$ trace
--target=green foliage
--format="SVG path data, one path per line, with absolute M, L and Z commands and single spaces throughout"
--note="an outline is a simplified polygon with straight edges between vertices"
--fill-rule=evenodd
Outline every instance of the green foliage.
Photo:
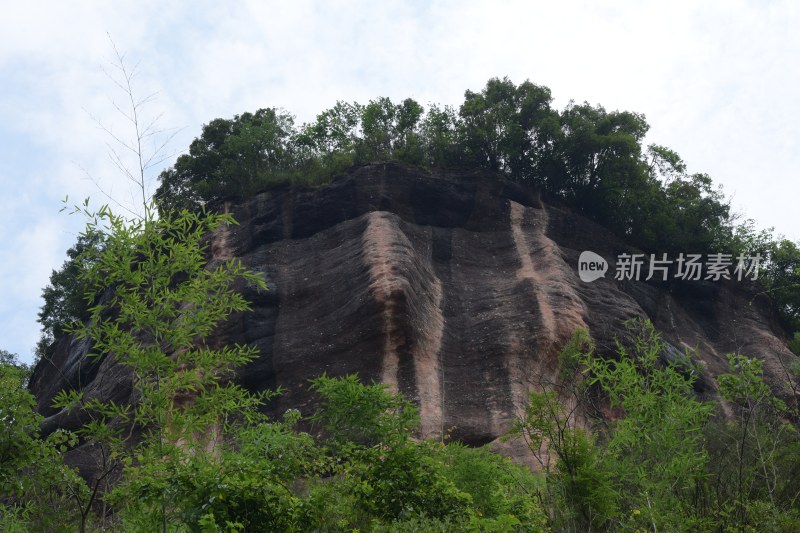
M 646 174 L 641 173 L 641 141 L 649 128 L 643 116 L 627 112 L 607 112 L 603 107 L 571 102 L 560 116 L 558 163 L 562 168 L 556 176 L 559 181 L 556 190 L 561 189 L 565 198 L 574 200 L 582 208 L 588 208 L 593 201 L 601 203 L 598 207 L 603 218 L 611 216 L 610 210 L 616 207 L 624 198 L 624 193 L 637 185 Z
M 558 462 L 549 480 L 551 495 L 555 492 L 563 506 L 555 511 L 556 521 L 571 530 L 602 527 L 612 519 L 618 511 L 617 495 L 613 486 L 608 466 L 601 461 L 601 450 L 597 447 L 592 435 L 580 429 L 574 429 L 564 435 L 561 446 L 561 454 L 565 459 Z
M 433 104 L 429 108 L 421 122 L 420 132 L 424 157 L 423 162 L 426 166 L 455 167 L 463 160 L 463 156 L 460 152 L 458 147 L 459 131 L 459 119 L 457 113 L 452 107 Z
M 602 527 L 617 513 L 617 497 L 611 484 L 611 474 L 600 458 L 600 451 L 592 434 L 581 426 L 579 408 L 586 408 L 590 391 L 581 377 L 594 349 L 591 338 L 586 330 L 577 329 L 559 355 L 560 379 L 553 383 L 540 383 L 543 392 L 531 391 L 523 414 L 516 420 L 509 433 L 509 437 L 522 437 L 545 474 L 545 486 L 536 490 L 537 497 L 547 514 L 547 521 L 555 530 L 580 531 Z
M 81 391 L 65 390 L 56 395 L 55 406 L 70 411 L 79 411 L 86 422 L 74 432 L 85 443 L 97 448 L 98 463 L 95 476 L 89 480 L 91 492 L 79 501 L 81 515 L 80 530 L 85 530 L 90 512 L 100 494 L 108 491 L 108 481 L 122 469 L 123 478 L 108 501 L 137 501 L 141 506 L 160 507 L 162 519 L 179 512 L 184 502 L 176 497 L 187 478 L 215 475 L 207 456 L 234 421 L 256 409 L 270 394 L 252 395 L 228 381 L 236 367 L 253 359 L 256 349 L 242 346 L 212 348 L 204 341 L 229 314 L 249 310 L 249 305 L 231 285 L 237 279 L 266 289 L 262 276 L 247 271 L 236 259 L 217 263 L 212 269 L 205 266 L 208 235 L 234 222 L 230 216 L 181 211 L 154 218 L 149 210 L 143 219 L 127 220 L 104 207 L 92 214 L 85 207 L 79 210 L 91 217 L 84 236 L 103 234 L 103 247 L 88 247 L 74 260 L 80 265 L 78 281 L 85 289 L 86 302 L 97 302 L 88 309 L 88 320 L 68 330 L 77 338 L 92 340 L 91 357 L 100 358 L 113 354 L 121 365 L 131 368 L 132 403 L 123 405 L 84 396 Z M 143 435 L 134 446 L 128 437 L 134 427 Z M 203 492 L 197 486 L 192 495 Z
M 513 463 L 508 459 L 490 451 L 486 448 L 472 448 L 456 443 L 448 443 L 441 451 L 444 457 L 445 474 L 455 485 L 458 489 L 470 495 L 472 499 L 472 511 L 476 518 L 501 522 L 514 519 L 519 523 L 513 524 L 505 522 L 506 527 L 514 525 L 514 530 L 523 531 L 541 531 L 544 527 L 546 518 L 535 495 L 542 487 L 541 479 L 527 468 Z M 483 530 L 491 530 L 488 524 L 482 524 Z
M 660 245 L 667 250 L 713 250 L 728 251 L 730 209 L 720 189 L 715 189 L 711 178 L 706 174 L 695 174 L 678 177 L 668 183 L 665 188 L 665 199 L 667 207 L 664 214 L 668 217 L 658 222 L 664 223 Z
M 10 507 L 0 502 L 0 530 L 9 533 L 27 533 L 29 523 L 31 518 L 31 514 L 28 508 L 23 506 L 16 506 Z
M 601 106 L 571 103 L 561 112 L 552 108 L 551 90 L 526 81 L 517 86 L 507 78 L 491 78 L 480 92 L 467 90 L 459 109 L 433 104 L 426 110 L 411 98 L 397 104 L 384 96 L 363 104 L 341 102 L 317 115 L 315 121 L 295 129 L 293 116 L 272 108 L 211 121 L 174 166 L 161 174 L 156 199 L 161 209 L 195 208 L 231 195 L 249 195 L 272 184 L 285 182 L 306 186 L 327 182 L 351 166 L 390 159 L 428 167 L 480 168 L 538 188 L 550 195 L 559 198 L 643 248 L 661 252 L 721 250 L 732 243 L 734 231 L 727 202 L 705 174 L 690 174 L 677 152 L 656 144 L 644 149 L 642 143 L 649 127 L 642 114 L 606 110 Z
M 720 377 L 720 392 L 733 407 L 736 418 L 707 425 L 710 406 L 694 399 L 692 365 L 683 360 L 664 361 L 665 345 L 650 323 L 631 323 L 632 341 L 618 346 L 619 360 L 596 356 L 588 333 L 577 332 L 561 353 L 560 362 L 576 371 L 562 375 L 552 390 L 535 392 L 512 433 L 524 438 L 543 466 L 542 477 L 485 449 L 414 439 L 419 417 L 411 404 L 381 384 L 364 385 L 354 376 L 314 379 L 311 386 L 320 399 L 318 411 L 310 419 L 322 432 L 315 438 L 297 429 L 300 413 L 289 409 L 281 422 L 270 421 L 258 411 L 263 400 L 225 386 L 220 396 L 209 386 L 194 400 L 216 406 L 217 418 L 187 417 L 193 407 L 169 405 L 164 416 L 173 425 L 159 434 L 154 423 L 145 441 L 127 449 L 110 420 L 125 421 L 128 409 L 65 392 L 60 403 L 93 414 L 90 422 L 78 434 L 120 458 L 123 478 L 101 499 L 114 513 L 106 527 L 145 532 L 166 528 L 171 531 L 491 531 L 680 530 L 793 531 L 800 521 L 795 503 L 800 493 L 800 438 L 784 418 L 786 408 L 763 382 L 760 361 L 730 355 L 731 373 Z M 87 486 L 63 476 L 38 478 L 75 488 L 73 519 L 90 528 L 109 519 L 96 515 L 89 499 L 96 483 Z M 10 530 L 27 530 L 39 509 L 30 491 L 0 507 L 0 523 Z M 596 399 L 597 388 L 608 398 L 619 419 L 595 435 L 590 419 L 581 419 L 575 404 Z M 76 442 L 62 435 L 53 450 L 64 450 Z M 3 399 L 2 405 L 25 406 L 25 401 Z M 24 459 L 25 450 L 15 449 L 9 456 Z M 17 388 L 25 372 L 13 370 Z M 32 398 L 21 413 L 32 413 Z M 49 455 L 50 463 L 58 465 L 60 458 Z
M 208 236 L 235 222 L 227 215 L 206 214 L 203 208 L 229 196 L 246 196 L 275 184 L 311 186 L 328 181 L 354 165 L 392 159 L 424 167 L 477 168 L 536 187 L 600 222 L 642 249 L 661 252 L 723 252 L 764 257 L 761 280 L 787 327 L 800 331 L 800 247 L 746 223 L 735 227 L 725 197 L 706 174 L 690 173 L 678 153 L 660 145 L 641 146 L 649 127 L 642 115 L 571 102 L 563 111 L 552 110 L 550 90 L 527 81 L 518 86 L 507 79 L 491 79 L 481 91 L 467 91 L 459 109 L 379 98 L 364 105 L 340 102 L 297 129 L 292 116 L 273 107 L 210 122 L 175 165 L 161 174 L 156 199 L 160 216 L 149 210 L 142 220 L 125 220 L 103 207 L 91 221 L 44 292 L 40 354 L 64 332 L 92 341 L 92 358 L 114 357 L 131 371 L 131 404 L 117 405 L 68 389 L 56 395 L 56 406 L 75 413 L 85 424 L 73 433 L 58 432 L 40 439 L 34 400 L 23 387 L 28 371 L 0 350 L 0 530 L 52 530 L 67 520 L 81 530 L 94 527 L 139 531 L 451 531 L 718 530 L 797 530 L 800 488 L 800 440 L 789 410 L 763 382 L 761 363 L 735 354 L 718 385 L 732 417 L 710 421 L 712 407 L 694 397 L 695 369 L 688 356 L 674 360 L 650 322 L 630 324 L 632 343 L 618 343 L 616 358 L 596 357 L 589 332 L 578 330 L 559 355 L 557 379 L 541 379 L 510 434 L 524 440 L 543 469 L 538 476 L 486 450 L 416 439 L 420 419 L 414 405 L 380 384 L 363 385 L 356 376 L 313 379 L 311 389 L 320 399 L 318 412 L 304 421 L 320 431 L 314 438 L 296 428 L 301 413 L 291 409 L 281 422 L 268 420 L 259 410 L 275 393 L 251 394 L 230 382 L 235 369 L 257 355 L 251 346 L 220 347 L 206 341 L 225 317 L 250 309 L 233 283 L 265 287 L 262 279 L 233 260 L 206 265 Z M 79 442 L 96 451 L 95 475 L 85 481 L 62 463 L 62 453 Z M 611 413 L 612 423 L 602 426 L 590 417 L 599 412 Z M 800 332 L 788 346 L 800 353 Z
M 389 393 L 386 385 L 382 384 L 362 385 L 357 375 L 352 374 L 341 378 L 330 378 L 324 375 L 311 381 L 311 390 L 316 391 L 321 397 L 320 407 L 316 414 L 312 417 L 312 421 L 319 423 L 330 434 L 332 442 L 342 444 L 353 444 L 369 447 L 396 439 L 406 441 L 410 432 L 417 429 L 419 422 L 418 411 L 414 405 L 398 395 Z
M 720 375 L 718 379 L 721 394 L 734 412 L 732 418 L 720 420 L 709 429 L 709 448 L 714 459 L 711 471 L 718 513 L 741 527 L 756 527 L 762 520 L 798 524 L 796 501 L 800 495 L 800 436 L 796 428 L 787 421 L 789 412 L 785 403 L 774 396 L 771 389 L 763 380 L 763 362 L 738 354 L 729 354 L 729 373 Z
M 789 341 L 788 346 L 791 351 L 796 355 L 800 356 L 800 331 L 794 333 L 793 338 Z
M 774 303 L 782 324 L 788 332 L 800 332 L 800 243 L 794 243 L 774 233 L 773 229 L 757 230 L 754 221 L 748 220 L 732 229 L 727 247 L 737 256 L 754 257 L 759 256 L 761 260 L 758 272 L 758 278 L 764 294 L 768 295 Z
M 389 98 L 384 97 L 371 101 L 362 109 L 360 118 L 362 134 L 356 145 L 357 161 L 370 161 L 392 159 L 399 159 L 414 164 L 421 163 L 423 155 L 418 130 L 418 125 L 424 110 L 418 103 L 411 99 L 406 99 L 401 104 L 395 105 Z
M 83 266 L 77 259 L 90 248 L 102 248 L 102 234 L 88 232 L 79 236 L 75 245 L 67 250 L 68 259 L 64 263 L 60 270 L 52 272 L 49 283 L 42 291 L 43 304 L 38 315 L 38 320 L 42 327 L 42 334 L 36 348 L 36 354 L 39 359 L 45 355 L 48 347 L 56 340 L 61 337 L 73 322 L 86 318 L 89 305 L 84 297 L 85 289 L 80 280 L 81 273 Z
M 18 362 L 13 354 L 0 349 L 0 527 L 4 531 L 51 530 L 76 513 L 69 498 L 79 498 L 85 494 L 86 487 L 75 471 L 62 463 L 62 455 L 66 448 L 76 444 L 75 437 L 61 431 L 52 434 L 45 440 L 39 436 L 39 426 L 43 417 L 37 413 L 35 397 L 24 387 L 30 370 Z
M 226 532 L 236 523 L 236 528 L 244 530 L 294 531 L 299 500 L 285 485 L 294 478 L 286 478 L 279 475 L 279 455 L 270 453 L 268 446 L 274 442 L 287 441 L 286 435 L 281 438 L 270 428 L 260 438 L 261 450 L 250 447 L 244 451 L 220 442 L 212 453 L 185 453 L 178 447 L 165 446 L 166 457 L 154 454 L 139 456 L 140 466 L 127 472 L 128 478 L 114 492 L 109 501 L 125 505 L 122 515 L 127 522 L 140 521 L 147 531 L 147 517 L 159 517 L 162 503 L 167 500 L 167 523 L 183 525 L 188 531 L 204 532 L 215 526 Z M 302 447 L 309 442 L 299 434 L 293 447 Z
M 531 524 L 522 524 L 516 517 L 509 515 L 496 518 L 490 518 L 473 515 L 462 517 L 441 519 L 415 516 L 402 520 L 394 521 L 387 525 L 377 524 L 373 527 L 372 532 L 391 533 L 459 533 L 465 532 L 472 533 L 505 533 L 513 531 L 546 531 L 541 527 L 530 528 Z
M 92 302 L 104 295 L 103 302 L 90 308 L 90 320 L 70 331 L 78 338 L 90 338 L 93 342 L 92 358 L 114 353 L 122 364 L 133 368 L 142 404 L 164 411 L 177 394 L 205 389 L 223 390 L 218 386 L 234 367 L 250 360 L 256 355 L 252 348 L 235 346 L 215 350 L 206 346 L 204 341 L 221 321 L 232 313 L 250 309 L 247 303 L 231 285 L 237 278 L 265 289 L 265 283 L 259 275 L 249 272 L 236 260 L 230 260 L 211 268 L 205 268 L 206 238 L 208 234 L 234 221 L 229 215 L 199 214 L 183 211 L 174 216 L 127 221 L 103 207 L 88 227 L 89 232 L 98 231 L 101 223 L 107 235 L 104 249 L 91 249 L 79 257 L 88 266 L 80 278 L 87 288 L 85 298 Z M 146 426 L 151 423 L 143 412 L 136 415 L 135 421 Z M 202 401 L 192 405 L 193 409 L 207 408 Z M 170 376 L 170 381 L 161 383 L 163 376 Z
M 345 478 L 340 487 L 351 495 L 355 504 L 363 514 L 389 521 L 420 513 L 432 517 L 441 518 L 465 512 L 470 504 L 470 497 L 457 489 L 442 472 L 441 460 L 426 442 L 413 442 L 410 434 L 418 426 L 418 415 L 416 409 L 399 395 L 389 393 L 383 384 L 362 385 L 354 374 L 338 379 L 323 376 L 312 381 L 312 387 L 321 397 L 320 408 L 312 419 L 321 424 L 330 435 L 333 472 L 344 472 Z
M 157 427 L 159 431 L 170 431 L 172 440 L 180 439 L 220 418 L 224 420 L 239 407 L 225 396 L 238 390 L 224 381 L 236 367 L 255 357 L 255 349 L 241 346 L 212 349 L 203 342 L 226 316 L 249 309 L 248 305 L 231 284 L 237 278 L 264 288 L 262 277 L 247 271 L 236 259 L 205 269 L 205 237 L 233 219 L 229 215 L 197 214 L 184 211 L 174 216 L 127 221 L 104 207 L 88 225 L 87 232 L 91 234 L 102 230 L 106 235 L 103 249 L 90 248 L 77 259 L 86 266 L 79 278 L 86 288 L 85 299 L 90 302 L 102 301 L 89 309 L 90 319 L 71 330 L 76 337 L 92 339 L 92 358 L 115 354 L 120 363 L 132 369 L 139 406 L 131 411 L 109 404 L 84 403 L 83 408 L 96 411 L 104 419 L 121 417 L 143 428 Z M 165 414 L 181 396 L 202 392 L 202 399 L 188 402 L 168 421 Z M 66 392 L 59 400 L 60 407 L 74 406 L 77 397 L 68 397 Z
M 703 429 L 712 411 L 712 405 L 696 400 L 692 388 L 697 373 L 685 369 L 692 366 L 690 360 L 664 362 L 665 344 L 651 323 L 635 321 L 627 324 L 635 335 L 630 348 L 618 343 L 618 359 L 611 360 L 595 357 L 587 360 L 587 375 L 590 383 L 598 385 L 608 396 L 612 408 L 619 408 L 624 416 L 615 423 L 607 443 L 604 457 L 620 493 L 621 511 L 630 517 L 637 510 L 635 523 L 659 529 L 688 529 L 695 513 L 690 504 L 698 484 L 702 482 L 709 456 L 703 446 Z
M 492 78 L 481 93 L 466 91 L 464 102 L 459 111 L 460 119 L 460 141 L 466 164 L 502 172 L 521 180 L 539 179 L 538 165 L 541 157 L 549 155 L 547 147 L 558 129 L 558 115 L 550 107 L 551 97 L 549 89 L 526 82 L 517 87 L 507 77 L 502 80 Z
M 785 239 L 779 239 L 770 243 L 768 247 L 766 269 L 763 282 L 769 295 L 777 302 L 778 310 L 784 324 L 789 331 L 800 332 L 800 245 Z
M 231 285 L 238 280 L 264 288 L 263 279 L 232 260 L 205 265 L 208 236 L 234 222 L 229 216 L 184 211 L 126 221 L 105 207 L 95 214 L 77 209 L 91 216 L 86 235 L 103 234 L 103 247 L 88 247 L 74 259 L 88 305 L 88 320 L 70 328 L 71 335 L 91 340 L 91 358 L 114 357 L 131 371 L 131 403 L 120 404 L 86 396 L 79 390 L 64 390 L 56 395 L 54 406 L 77 414 L 84 423 L 71 434 L 57 433 L 43 443 L 35 437 L 39 419 L 33 400 L 19 385 L 25 373 L 15 367 L 3 376 L 14 376 L 16 397 L 2 400 L 29 417 L 10 441 L 4 468 L 41 462 L 58 468 L 43 479 L 72 498 L 71 513 L 59 515 L 83 531 L 97 527 L 120 527 L 127 531 L 212 531 L 370 529 L 420 520 L 458 524 L 475 531 L 539 531 L 543 516 L 529 492 L 535 483 L 531 475 L 498 458 L 412 438 L 420 421 L 415 406 L 378 384 L 362 385 L 354 375 L 338 379 L 321 376 L 310 386 L 320 397 L 319 410 L 310 420 L 325 432 L 318 441 L 295 428 L 301 414 L 290 409 L 282 422 L 269 421 L 259 410 L 275 393 L 251 394 L 230 382 L 234 368 L 252 359 L 253 348 L 209 346 L 205 340 L 229 313 L 247 311 L 248 305 Z M 85 482 L 69 469 L 60 470 L 61 459 L 56 456 L 79 442 L 92 451 L 97 462 Z M 2 510 L 8 528 L 31 522 L 37 500 L 24 490 Z M 455 457 L 464 457 L 470 471 L 454 464 Z M 8 420 L 23 421 L 15 412 Z
M 770 388 L 763 380 L 763 361 L 746 357 L 740 354 L 728 354 L 728 360 L 729 368 L 732 373 L 719 375 L 718 380 L 720 392 L 725 400 L 739 406 L 750 413 L 764 409 L 774 410 L 778 414 L 783 414 L 787 406 L 780 400 L 774 397 Z
M 34 398 L 24 387 L 24 383 L 27 373 L 27 369 L 17 364 L 15 355 L 9 353 L 4 350 L 0 350 L 0 477 L 0 485 L 3 489 L 0 494 L 7 494 L 7 488 L 14 483 L 16 475 L 16 469 L 12 469 L 13 462 L 19 461 L 23 463 L 31 461 L 27 455 L 34 437 L 40 417 L 36 415 Z
M 8 374 L 12 376 L 12 374 L 26 378 L 30 375 L 31 369 L 28 365 L 18 360 L 18 355 L 3 349 L 0 349 L 0 363 Z M 14 382 L 16 379 L 7 378 Z
M 695 398 L 693 387 L 697 372 L 689 357 L 668 357 L 667 346 L 649 321 L 630 321 L 626 325 L 630 332 L 629 341 L 617 343 L 617 355 L 613 358 L 598 356 L 587 332 L 578 330 L 559 356 L 561 375 L 554 383 L 540 383 L 541 391 L 532 391 L 524 412 L 512 428 L 510 435 L 523 438 L 545 474 L 545 485 L 536 492 L 547 515 L 547 525 L 557 531 L 581 531 L 603 529 L 630 531 L 653 530 L 708 530 L 720 517 L 707 509 L 707 484 L 710 462 L 704 432 L 714 407 Z M 599 421 L 586 416 L 605 412 Z M 603 421 L 611 412 L 612 422 Z M 598 406 L 606 400 L 607 407 Z
M 356 146 L 359 140 L 357 131 L 359 127 L 362 108 L 358 103 L 337 102 L 334 107 L 321 113 L 316 117 L 316 121 L 310 124 L 305 124 L 294 138 L 299 150 L 301 174 L 319 178 L 328 178 L 332 175 L 343 171 L 354 164 Z
M 471 499 L 469 495 L 461 491 L 443 475 L 439 459 L 430 452 L 424 445 L 415 443 L 406 443 L 402 445 L 388 445 L 366 451 L 352 472 L 359 481 L 356 491 L 359 503 L 367 509 L 370 514 L 384 520 L 392 520 L 419 513 L 436 518 L 440 518 L 465 513 L 469 507 Z
M 574 379 L 576 374 L 584 363 L 587 356 L 592 354 L 594 350 L 594 343 L 587 329 L 578 328 L 573 331 L 570 340 L 559 353 L 558 361 L 561 381 L 566 381 Z
M 390 393 L 383 385 L 363 385 L 353 375 L 335 379 L 324 376 L 313 381 L 313 388 L 321 398 L 318 411 L 312 419 L 324 429 L 327 436 L 321 443 L 327 456 L 327 465 L 332 477 L 311 484 L 308 498 L 301 504 L 305 514 L 304 530 L 347 530 L 352 529 L 382 531 L 431 530 L 436 531 L 541 531 L 543 516 L 533 495 L 538 482 L 533 474 L 484 449 L 475 450 L 459 445 L 411 439 L 418 421 L 415 409 L 398 395 Z
M 292 167 L 294 146 L 289 141 L 294 132 L 293 117 L 274 108 L 270 108 L 235 116 L 232 120 L 216 119 L 205 125 L 201 136 L 193 141 L 189 149 L 189 154 L 180 156 L 173 167 L 160 175 L 160 184 L 154 196 L 162 211 L 177 211 L 183 208 L 194 208 L 215 199 L 252 193 L 256 189 L 265 185 L 268 181 L 288 177 L 287 171 Z

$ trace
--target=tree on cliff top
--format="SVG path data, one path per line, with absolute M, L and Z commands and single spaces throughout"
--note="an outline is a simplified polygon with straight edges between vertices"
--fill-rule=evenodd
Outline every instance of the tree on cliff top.
M 641 146 L 649 127 L 642 114 L 606 110 L 601 106 L 571 103 L 561 112 L 552 108 L 550 90 L 527 81 L 517 86 L 507 78 L 491 78 L 481 91 L 467 91 L 458 110 L 432 105 L 426 110 L 411 98 L 397 104 L 383 96 L 364 105 L 340 102 L 319 114 L 314 122 L 296 128 L 292 116 L 273 107 L 210 122 L 173 167 L 161 173 L 156 198 L 160 208 L 198 207 L 228 196 L 246 197 L 272 184 L 284 182 L 305 186 L 326 182 L 350 166 L 391 159 L 419 166 L 482 169 L 536 187 L 562 200 L 642 248 L 663 251 L 715 251 L 730 234 L 731 219 L 725 199 L 703 174 L 687 174 L 686 166 L 676 153 L 662 146 Z

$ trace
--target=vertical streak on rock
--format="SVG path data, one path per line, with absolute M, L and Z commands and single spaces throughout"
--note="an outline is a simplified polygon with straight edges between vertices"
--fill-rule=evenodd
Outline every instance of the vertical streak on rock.
M 511 228 L 517 252 L 521 265 L 516 274 L 518 280 L 533 280 L 535 293 L 543 328 L 548 341 L 555 339 L 556 325 L 553 310 L 544 291 L 544 277 L 534 266 L 530 256 L 531 252 L 522 229 L 522 224 L 524 216 L 524 207 L 518 203 L 510 201 L 511 206 L 510 213 Z M 545 254 L 552 254 L 552 241 L 546 244 Z M 543 233 L 546 228 L 541 228 Z
M 535 366 L 518 352 L 512 357 L 510 364 L 513 381 L 518 386 L 522 385 L 519 390 L 512 390 L 514 401 L 519 409 L 527 400 L 527 393 L 530 387 L 539 388 L 545 382 L 553 382 L 557 371 L 555 356 L 569 339 L 576 328 L 588 328 L 585 321 L 586 309 L 571 281 L 575 279 L 575 274 L 564 261 L 556 244 L 546 234 L 549 222 L 547 211 L 543 209 L 529 208 L 527 225 L 525 221 L 527 208 L 511 200 L 510 223 L 521 266 L 517 272 L 517 279 L 531 281 L 539 313 L 541 328 L 534 336 L 538 354 Z
M 431 302 L 426 302 L 426 312 L 422 318 L 424 322 L 420 324 L 420 339 L 415 343 L 413 352 L 416 370 L 416 381 L 420 404 L 421 431 L 424 436 L 441 435 L 443 431 L 444 402 L 443 391 L 445 384 L 441 374 L 442 368 L 440 357 L 444 330 L 444 319 L 441 308 L 442 298 L 442 288 L 441 281 L 432 273 L 433 279 L 430 289 Z
M 215 232 L 211 244 L 211 250 L 212 260 L 217 260 L 226 261 L 232 259 L 234 255 L 229 242 L 230 227 L 226 224 L 222 224 Z M 224 213 L 228 214 L 230 206 L 228 202 L 225 202 L 224 207 Z
M 443 406 L 440 356 L 444 331 L 444 318 L 441 308 L 443 293 L 441 282 L 431 269 L 429 257 L 422 258 L 386 213 L 372 212 L 367 217 L 367 225 L 363 238 L 364 257 L 370 272 L 370 290 L 381 311 L 382 334 L 384 339 L 381 381 L 397 392 L 400 387 L 401 358 L 409 358 L 413 365 L 413 383 L 416 390 L 422 423 L 421 432 L 426 436 L 440 433 L 442 429 Z M 408 386 L 406 377 L 403 386 Z
M 373 212 L 368 215 L 368 222 L 363 238 L 364 256 L 370 271 L 370 289 L 382 311 L 382 331 L 384 339 L 383 355 L 382 382 L 389 385 L 394 391 L 398 391 L 398 377 L 399 359 L 398 348 L 402 341 L 398 331 L 395 317 L 396 311 L 396 299 L 392 296 L 401 290 L 390 261 L 392 240 L 391 229 L 388 222 L 380 213 Z
M 192 443 L 182 440 L 175 443 L 182 449 L 194 453 L 192 446 L 202 442 L 202 448 L 214 457 L 218 458 L 218 448 L 222 440 L 222 429 L 220 421 L 215 421 L 203 429 L 193 433 L 194 442 Z M 229 261 L 235 257 L 234 251 L 229 241 L 230 233 L 230 226 L 222 223 L 214 232 L 211 238 L 210 248 L 211 252 L 211 263 Z M 195 391 L 176 396 L 173 400 L 180 411 L 187 405 L 195 403 L 200 393 Z M 224 202 L 224 213 L 229 213 L 231 206 L 229 202 Z M 187 368 L 181 368 L 179 372 L 185 372 Z
M 565 262 L 556 243 L 546 235 L 549 222 L 547 210 L 532 208 L 528 211 L 530 222 L 523 228 L 526 208 L 512 201 L 511 206 L 511 223 L 515 241 L 522 265 L 517 274 L 518 280 L 530 279 L 533 283 L 544 331 L 548 338 L 544 339 L 551 348 L 557 350 L 569 339 L 576 328 L 589 329 L 586 322 L 587 310 L 578 293 L 576 286 L 577 275 L 573 268 Z M 535 260 L 530 259 L 532 253 Z

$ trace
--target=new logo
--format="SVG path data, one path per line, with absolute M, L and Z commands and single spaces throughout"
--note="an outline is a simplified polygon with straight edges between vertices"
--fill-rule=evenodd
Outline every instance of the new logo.
M 581 281 L 586 282 L 592 282 L 604 276 L 608 269 L 608 264 L 604 258 L 597 254 L 591 251 L 584 251 L 579 255 L 578 271 Z

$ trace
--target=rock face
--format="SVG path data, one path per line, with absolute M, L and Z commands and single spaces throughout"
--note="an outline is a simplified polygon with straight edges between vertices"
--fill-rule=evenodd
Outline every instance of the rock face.
M 310 190 L 276 188 L 243 202 L 224 204 L 241 224 L 214 235 L 211 261 L 234 257 L 268 276 L 270 291 L 261 293 L 242 287 L 254 310 L 231 318 L 215 336 L 218 343 L 239 342 L 258 346 L 262 357 L 240 371 L 240 382 L 252 389 L 283 387 L 286 392 L 272 406 L 277 413 L 293 406 L 309 412 L 308 380 L 325 372 L 332 376 L 357 372 L 364 379 L 385 382 L 419 404 L 424 435 L 446 433 L 469 444 L 489 443 L 505 432 L 533 386 L 557 372 L 557 354 L 576 328 L 588 328 L 601 353 L 614 354 L 614 338 L 626 335 L 622 322 L 633 317 L 649 317 L 674 349 L 693 348 L 705 369 L 698 388 L 701 394 L 715 395 L 714 376 L 727 369 L 726 353 L 735 351 L 764 359 L 766 378 L 778 390 L 786 380 L 784 369 L 793 356 L 782 341 L 784 337 L 766 303 L 751 284 L 740 282 L 616 281 L 614 260 L 619 253 L 635 251 L 603 228 L 569 210 L 542 202 L 536 194 L 518 185 L 481 174 L 428 173 L 391 163 L 364 166 L 324 187 Z M 49 429 L 74 426 L 78 421 L 48 407 L 54 394 L 64 386 L 83 387 L 88 394 L 123 401 L 130 393 L 126 371 L 110 359 L 91 363 L 84 358 L 86 344 L 64 339 L 50 360 L 40 362 L 30 382 Z M 578 255 L 590 249 L 610 261 L 607 277 L 586 284 L 578 278 Z

